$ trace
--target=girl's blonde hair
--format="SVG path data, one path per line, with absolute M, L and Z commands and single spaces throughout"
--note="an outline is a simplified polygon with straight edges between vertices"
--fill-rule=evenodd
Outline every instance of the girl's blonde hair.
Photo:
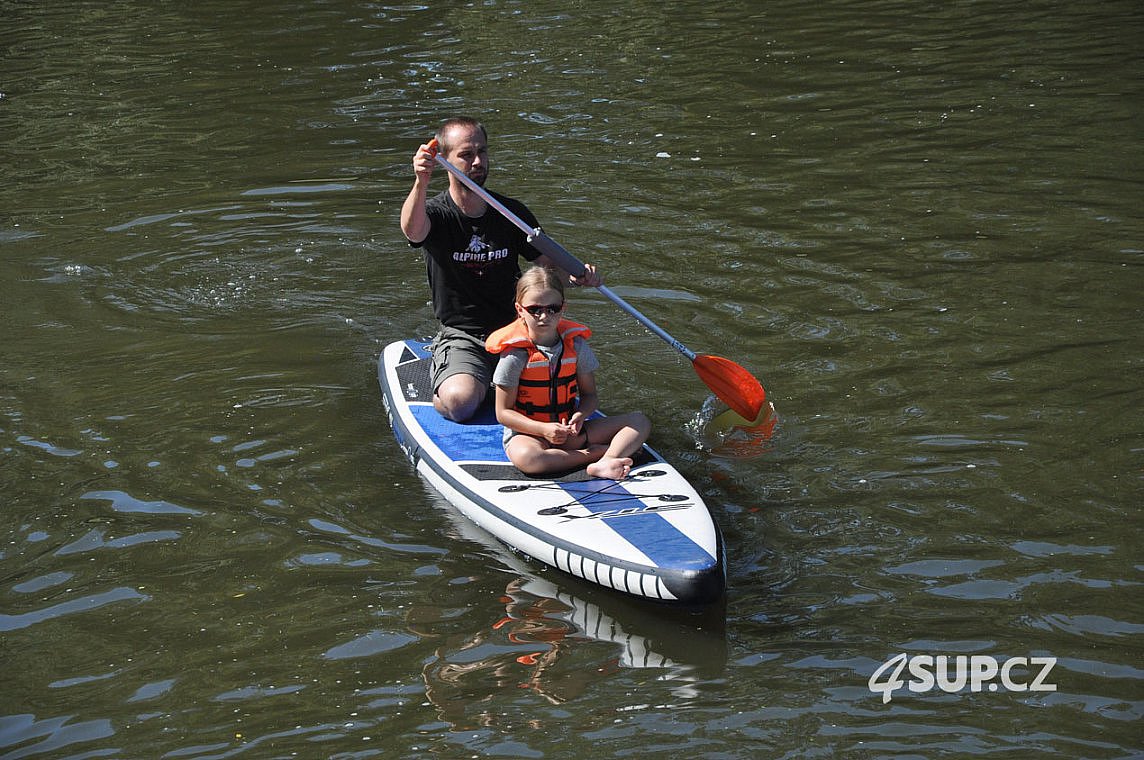
M 564 276 L 556 268 L 535 266 L 525 272 L 518 280 L 516 285 L 515 298 L 516 303 L 521 304 L 527 291 L 533 289 L 549 289 L 558 291 L 563 301 L 565 292 L 564 283 Z

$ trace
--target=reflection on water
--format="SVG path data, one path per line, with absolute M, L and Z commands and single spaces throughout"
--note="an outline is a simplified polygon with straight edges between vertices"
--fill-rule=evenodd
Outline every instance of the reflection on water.
M 555 705 L 578 696 L 595 680 L 606 678 L 615 668 L 604 665 L 591 670 L 562 668 L 560 661 L 572 656 L 571 650 L 577 645 L 577 628 L 562 617 L 572 609 L 551 597 L 536 597 L 520 589 L 521 581 L 513 581 L 506 590 L 504 616 L 478 635 L 458 640 L 447 638 L 437 652 L 438 659 L 427 664 L 423 672 L 427 696 L 437 708 L 441 718 L 458 729 L 473 724 L 489 726 L 496 722 L 496 716 L 486 711 L 472 716 L 473 708 L 495 700 L 499 693 L 512 688 L 528 689 Z
M 450 616 L 438 607 L 414 603 L 406 616 L 411 630 L 434 644 L 434 656 L 423 668 L 426 694 L 441 716 L 455 731 L 472 726 L 493 726 L 504 722 L 503 700 L 513 700 L 513 691 L 528 690 L 554 706 L 586 694 L 625 669 L 654 670 L 654 680 L 671 685 L 670 692 L 680 706 L 697 695 L 691 685 L 701 677 L 707 677 L 723 668 L 725 653 L 722 608 L 695 614 L 607 594 L 549 568 L 531 567 L 480 528 L 471 523 L 427 487 L 428 497 L 447 515 L 458 538 L 479 544 L 509 570 L 503 593 L 488 603 L 485 628 L 449 634 Z M 613 606 L 618 616 L 610 615 L 604 607 Z M 544 722 L 538 718 L 533 721 L 537 728 Z

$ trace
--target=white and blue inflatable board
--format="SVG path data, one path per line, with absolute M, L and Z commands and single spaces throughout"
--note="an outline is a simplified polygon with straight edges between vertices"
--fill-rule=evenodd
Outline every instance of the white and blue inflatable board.
M 387 345 L 379 359 L 378 372 L 384 402 L 397 442 L 417 471 L 466 517 L 514 549 L 554 567 L 597 584 L 648 599 L 700 605 L 721 598 L 725 589 L 725 559 L 721 535 L 701 497 L 677 471 L 647 446 L 637 453 L 630 476 L 622 481 L 592 478 L 582 469 L 559 475 L 531 478 L 511 465 L 503 449 L 503 429 L 488 402 L 473 420 L 460 424 L 442 417 L 433 407 L 428 341 L 404 340 Z

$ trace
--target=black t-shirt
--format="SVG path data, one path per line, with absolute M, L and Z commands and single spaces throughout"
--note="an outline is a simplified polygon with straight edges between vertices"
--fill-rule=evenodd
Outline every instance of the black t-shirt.
M 423 248 L 435 316 L 443 324 L 482 337 L 516 318 L 514 307 L 515 285 L 521 274 L 518 256 L 531 262 L 541 254 L 527 242 L 526 235 L 491 206 L 480 218 L 469 218 L 458 208 L 447 190 L 426 202 L 426 211 L 431 223 L 430 232 L 424 241 L 410 245 Z M 537 227 L 536 219 L 521 202 L 495 193 L 489 193 L 532 227 Z

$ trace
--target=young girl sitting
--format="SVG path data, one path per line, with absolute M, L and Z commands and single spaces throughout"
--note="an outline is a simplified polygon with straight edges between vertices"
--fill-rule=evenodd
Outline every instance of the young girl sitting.
M 496 387 L 495 406 L 498 421 L 506 427 L 505 450 L 511 462 L 525 474 L 535 475 L 572 470 L 586 465 L 589 476 L 619 480 L 627 476 L 633 463 L 632 456 L 650 435 L 651 424 L 646 416 L 638 412 L 587 419 L 599 408 L 594 372 L 600 364 L 585 339 L 591 335 L 589 328 L 563 318 L 564 304 L 563 277 L 554 269 L 535 267 L 527 271 L 517 282 L 515 304 L 518 319 L 491 334 L 485 343 L 488 351 L 501 355 L 492 380 Z

